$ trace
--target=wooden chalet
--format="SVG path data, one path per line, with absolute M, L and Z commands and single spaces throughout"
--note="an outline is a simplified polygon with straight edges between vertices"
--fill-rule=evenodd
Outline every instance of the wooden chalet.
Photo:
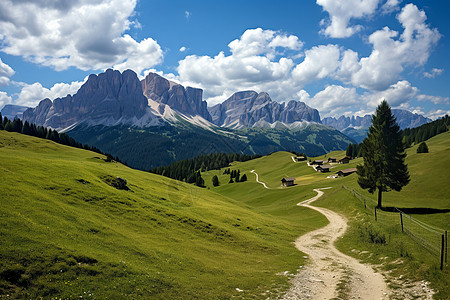
M 357 171 L 357 169 L 355 168 L 351 168 L 347 169 L 341 170 L 336 173 L 339 177 L 344 177 L 349 175 Z
M 338 160 L 335 158 L 329 157 L 328 159 L 328 163 L 334 163 Z
M 307 158 L 304 156 L 297 156 L 295 159 L 298 161 L 305 161 Z
M 293 177 L 285 177 L 287 178 L 283 178 L 281 179 L 282 185 L 283 186 L 287 186 L 285 187 L 292 186 L 294 185 L 295 178 Z
M 349 162 L 351 159 L 351 157 L 346 156 L 342 158 L 337 161 L 341 164 L 345 164 L 349 163 Z
M 315 160 L 311 162 L 310 165 L 322 165 L 324 161 L 322 160 Z
M 316 170 L 316 171 L 324 173 L 325 172 L 329 172 L 331 167 L 333 166 L 329 165 L 319 165 L 315 168 Z

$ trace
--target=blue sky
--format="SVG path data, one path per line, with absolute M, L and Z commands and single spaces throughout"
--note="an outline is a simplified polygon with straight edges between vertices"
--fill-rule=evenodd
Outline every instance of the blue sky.
M 446 15 L 450 8 L 449 1 L 352 0 L 282 1 L 207 1 L 63 0 L 59 1 L 31 0 L 1 0 L 0 6 L 0 107 L 10 103 L 35 107 L 42 98 L 55 98 L 75 93 L 89 74 L 101 72 L 108 68 L 133 69 L 141 78 L 151 70 L 183 84 L 203 88 L 205 100 L 211 105 L 221 102 L 236 91 L 249 89 L 268 92 L 274 101 L 300 100 L 319 110 L 322 117 L 372 113 L 381 99 L 387 99 L 391 106 L 407 109 L 434 118 L 450 113 L 450 63 L 448 57 L 450 50 L 450 23 Z

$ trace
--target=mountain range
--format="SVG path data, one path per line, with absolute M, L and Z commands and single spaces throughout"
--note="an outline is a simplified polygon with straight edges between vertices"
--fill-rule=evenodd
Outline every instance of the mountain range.
M 90 75 L 87 80 L 75 94 L 53 100 L 47 99 L 42 100 L 37 107 L 24 110 L 22 118 L 26 121 L 64 131 L 82 143 L 88 143 L 119 157 L 133 167 L 141 169 L 148 169 L 174 161 L 212 152 L 232 152 L 258 154 L 264 154 L 281 150 L 292 150 L 314 156 L 334 150 L 345 149 L 348 144 L 355 141 L 339 131 L 352 126 L 368 127 L 370 123 L 367 118 L 326 118 L 322 121 L 318 111 L 302 102 L 291 100 L 286 103 L 274 102 L 266 92 L 244 91 L 237 92 L 222 103 L 208 108 L 201 89 L 183 86 L 154 73 L 150 73 L 141 81 L 131 69 L 121 72 L 109 69 L 103 73 Z

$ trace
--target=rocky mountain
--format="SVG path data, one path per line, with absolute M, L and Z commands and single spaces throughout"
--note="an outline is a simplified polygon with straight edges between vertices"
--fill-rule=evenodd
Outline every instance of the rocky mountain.
M 307 121 L 320 122 L 319 112 L 315 109 L 311 108 L 302 102 L 292 100 L 285 104 L 272 101 L 268 94 L 264 92 L 258 93 L 254 91 L 241 91 L 234 94 L 222 103 L 208 109 L 212 117 L 212 122 L 217 125 L 232 128 L 240 128 L 258 126 L 258 122 L 273 124 L 279 122 L 288 124 L 300 121 Z
M 202 100 L 203 89 L 188 87 L 185 88 L 181 85 L 164 78 L 155 73 L 149 73 L 141 82 L 144 95 L 150 100 L 152 100 L 160 104 L 157 109 L 160 114 L 164 115 L 164 111 L 168 106 L 173 110 L 188 116 L 200 116 L 206 120 L 211 121 L 212 119 L 207 108 L 207 102 Z
M 366 115 L 362 117 L 356 116 L 349 117 L 341 116 L 337 118 L 331 117 L 327 117 L 321 120 L 324 125 L 330 126 L 342 132 L 348 136 L 352 138 L 359 143 L 364 139 L 367 134 L 369 128 L 372 123 L 372 115 Z M 404 110 L 398 109 L 392 109 L 392 112 L 396 119 L 401 129 L 418 127 L 424 124 L 432 121 L 432 120 L 421 115 Z
M 1 111 L 0 111 L 3 117 L 7 117 L 9 119 L 14 119 L 15 117 L 22 118 L 23 112 L 29 108 L 29 107 L 17 105 L 8 104 L 4 106 Z
M 69 128 L 81 123 L 86 123 L 92 125 L 100 124 L 104 125 L 127 124 L 157 125 L 161 121 L 153 114 L 148 106 L 148 99 L 144 96 L 141 85 L 136 73 L 128 69 L 122 73 L 110 69 L 105 72 L 98 75 L 92 74 L 75 95 L 71 95 L 53 100 L 47 99 L 42 100 L 37 107 L 28 109 L 23 114 L 23 119 L 36 124 L 54 128 L 60 130 Z
M 337 118 L 331 117 L 327 117 L 322 119 L 322 123 L 325 125 L 330 126 L 336 129 L 341 131 L 349 127 L 354 128 L 369 128 L 372 123 L 372 116 L 370 115 L 365 115 L 364 117 L 356 116 L 347 117 L 345 116 L 341 116 Z
M 341 116 L 339 118 L 329 117 L 322 119 L 322 124 L 330 126 L 341 131 L 348 127 L 357 128 L 357 129 L 370 127 L 372 120 L 372 115 L 365 115 L 364 117 L 354 116 L 351 117 Z M 392 113 L 396 118 L 399 125 L 401 129 L 418 127 L 419 126 L 432 121 L 432 120 L 421 115 L 404 110 L 398 109 L 392 109 Z

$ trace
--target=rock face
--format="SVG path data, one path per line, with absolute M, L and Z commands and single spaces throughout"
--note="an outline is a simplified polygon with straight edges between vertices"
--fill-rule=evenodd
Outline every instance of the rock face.
M 241 91 L 234 94 L 222 103 L 209 108 L 213 123 L 219 126 L 223 126 L 236 128 L 245 127 L 251 127 L 261 121 L 269 123 L 281 122 L 287 124 L 299 121 L 307 121 L 320 122 L 320 117 L 319 112 L 315 109 L 311 108 L 302 102 L 292 100 L 286 104 L 272 101 L 268 94 L 264 92 L 258 93 L 254 91 Z
M 330 126 L 340 131 L 348 127 L 357 128 L 369 128 L 372 123 L 372 119 L 371 115 L 365 115 L 364 117 L 354 116 L 351 117 L 341 116 L 337 118 L 331 117 L 327 117 L 322 119 L 322 123 L 325 125 Z
M 149 119 L 148 102 L 143 94 L 140 82 L 136 74 L 132 70 L 127 70 L 122 73 L 108 69 L 107 71 L 98 75 L 90 75 L 88 79 L 82 86 L 74 96 L 68 95 L 63 98 L 57 98 L 53 102 L 49 99 L 42 100 L 36 108 L 27 109 L 23 114 L 23 119 L 36 124 L 51 127 L 57 129 L 64 129 L 76 124 L 83 122 L 94 124 L 112 125 L 118 123 L 132 123 L 146 116 L 148 123 Z
M 341 131 L 349 127 L 361 129 L 369 128 L 372 123 L 372 115 L 365 115 L 364 117 L 354 116 L 350 117 L 340 116 L 339 118 L 329 117 L 323 119 L 322 123 L 329 126 Z M 432 120 L 416 113 L 412 113 L 406 110 L 396 109 L 392 109 L 392 112 L 396 119 L 401 129 L 417 127 L 429 122 Z
M 432 120 L 421 115 L 405 110 L 396 109 L 392 109 L 392 111 L 397 120 L 397 122 L 399 125 L 401 129 L 410 128 L 414 128 L 422 125 L 432 121 Z
M 16 105 L 8 104 L 2 108 L 1 113 L 3 117 L 7 117 L 9 119 L 13 119 L 17 116 L 18 118 L 22 118 L 23 112 L 30 107 Z
M 188 116 L 194 116 L 198 115 L 209 121 L 212 120 L 207 108 L 207 102 L 202 100 L 202 96 L 203 90 L 198 88 L 186 87 L 186 88 L 179 84 L 170 81 L 154 73 L 149 73 L 141 82 L 144 95 L 148 98 L 159 103 L 168 105 L 171 109 Z M 161 105 L 159 113 L 163 113 L 164 105 Z

